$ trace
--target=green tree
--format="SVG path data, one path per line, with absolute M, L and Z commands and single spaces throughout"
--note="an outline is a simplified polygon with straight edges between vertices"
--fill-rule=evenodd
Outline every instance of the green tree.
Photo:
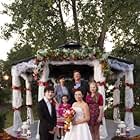
M 139 40 L 140 34 L 139 21 L 140 7 L 139 9 L 140 1 L 138 0 L 135 1 L 131 0 L 122 1 L 124 0 L 89 0 L 85 1 L 67 0 L 48 0 L 50 1 L 42 0 L 25 0 L 15 0 L 12 4 L 8 5 L 4 4 L 5 9 L 2 13 L 12 16 L 12 22 L 6 24 L 2 29 L 2 37 L 7 39 L 13 35 L 13 33 L 17 33 L 19 35 L 19 39 L 16 43 L 15 46 L 8 55 L 8 60 L 5 64 L 5 69 L 10 75 L 10 67 L 13 61 L 25 58 L 34 55 L 38 49 L 43 48 L 51 47 L 55 47 L 66 42 L 70 40 L 74 40 L 79 42 L 87 46 L 92 46 L 96 49 L 98 47 L 103 50 L 104 42 L 106 38 L 106 33 L 109 32 L 113 37 L 115 45 L 112 55 L 119 57 L 128 58 L 132 59 L 132 52 L 135 57 L 139 56 L 140 44 Z M 72 14 L 72 19 L 71 24 L 67 24 L 66 19 Z
M 4 72 L 4 61 L 2 60 L 0 60 L 0 88 L 4 86 L 3 80 Z
M 11 73 L 11 66 L 18 61 L 26 58 L 34 56 L 34 49 L 32 49 L 30 45 L 27 44 L 22 46 L 22 44 L 15 44 L 15 47 L 11 49 L 9 53 L 8 54 L 7 61 L 4 62 L 3 67 L 3 72 L 8 75 L 10 76 L 8 81 L 6 82 L 10 82 L 8 84 L 9 88 L 11 85 L 11 75 L 10 77 Z
M 88 46 L 98 47 L 103 50 L 104 42 L 106 38 L 106 33 L 108 32 L 112 35 L 114 40 L 115 46 L 114 48 L 122 47 L 126 47 L 126 42 L 132 43 L 132 41 L 136 43 L 138 49 L 140 45 L 139 39 L 140 35 L 139 21 L 140 9 L 139 4 L 140 6 L 140 1 L 138 0 L 135 1 L 131 0 L 90 0 L 84 1 L 86 0 L 81 1 L 71 0 L 48 0 L 50 1 L 42 0 L 25 0 L 27 1 L 21 0 L 16 0 L 10 5 L 5 5 L 6 9 L 2 12 L 11 16 L 12 18 L 12 23 L 6 24 L 3 29 L 2 33 L 4 38 L 9 38 L 14 32 L 20 35 L 19 43 L 23 45 L 22 46 L 27 44 L 31 46 L 37 50 L 40 48 L 45 48 L 49 46 L 51 47 L 55 47 L 66 42 L 70 40 L 74 40 L 80 42 L 85 45 Z M 73 24 L 68 24 L 64 17 L 68 17 L 72 14 L 73 21 L 70 22 Z

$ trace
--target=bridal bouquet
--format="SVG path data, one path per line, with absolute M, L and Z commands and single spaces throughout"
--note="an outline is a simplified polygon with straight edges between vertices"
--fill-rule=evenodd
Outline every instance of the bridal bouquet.
M 64 130 L 67 131 L 71 130 L 70 129 L 70 127 L 71 125 L 76 112 L 75 111 L 73 108 L 71 108 L 67 110 L 66 109 L 63 115 L 64 117 L 65 122 L 64 126 Z

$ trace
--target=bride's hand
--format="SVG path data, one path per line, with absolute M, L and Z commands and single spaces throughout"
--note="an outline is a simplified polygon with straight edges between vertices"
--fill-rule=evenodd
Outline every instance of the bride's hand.
M 77 121 L 73 120 L 72 123 L 72 125 L 77 125 Z
M 73 120 L 72 125 L 77 125 L 81 123 L 81 121 L 79 120 L 75 121 L 74 122 Z

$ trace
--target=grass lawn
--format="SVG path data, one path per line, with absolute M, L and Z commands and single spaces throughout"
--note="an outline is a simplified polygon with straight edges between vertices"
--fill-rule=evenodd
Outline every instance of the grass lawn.
M 11 106 L 12 105 L 8 104 L 4 106 L 2 110 L 2 112 L 5 112 L 6 113 L 5 128 L 12 126 L 13 120 L 13 110 L 12 112 Z M 140 116 L 139 118 L 140 114 L 140 106 L 135 106 L 134 111 L 134 119 L 135 125 L 140 126 Z M 113 118 L 113 110 L 114 109 L 110 108 L 106 110 L 105 113 L 105 118 L 110 119 L 112 120 Z M 25 106 L 21 108 L 21 116 L 23 121 L 26 120 L 26 110 L 27 110 Z M 35 103 L 32 108 L 33 110 L 34 119 L 36 120 L 38 119 L 37 110 L 37 106 Z M 121 119 L 124 120 L 124 112 L 125 114 L 124 110 L 124 107 L 120 107 L 120 109 Z
M 2 112 L 5 112 L 6 114 L 5 124 L 5 128 L 7 128 L 11 126 L 12 126 L 13 122 L 13 110 L 10 108 L 12 108 L 10 104 L 7 104 L 7 106 L 6 104 L 2 110 Z M 26 119 L 27 110 L 26 106 L 25 106 L 21 108 L 21 115 L 22 121 L 25 121 Z M 35 120 L 39 119 L 38 118 L 37 111 L 37 105 L 33 105 L 32 110 L 33 108 L 33 115 Z
M 134 109 L 133 114 L 134 112 L 134 121 L 135 125 L 140 126 L 140 106 L 135 106 Z M 106 110 L 105 113 L 105 118 L 110 119 L 112 120 L 113 118 L 113 108 L 110 108 Z M 120 109 L 121 120 L 124 120 L 124 114 L 125 116 L 124 107 L 121 106 Z

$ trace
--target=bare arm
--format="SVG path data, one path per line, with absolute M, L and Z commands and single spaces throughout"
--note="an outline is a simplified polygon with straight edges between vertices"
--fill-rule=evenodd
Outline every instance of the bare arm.
M 101 95 L 100 94 L 98 103 L 99 105 L 99 116 L 97 120 L 99 122 L 103 121 L 102 120 L 103 114 L 104 114 L 103 107 L 103 96 Z
M 99 112 L 100 110 L 99 115 L 99 116 L 97 121 L 100 122 L 102 121 L 103 113 L 103 106 L 99 106 Z

